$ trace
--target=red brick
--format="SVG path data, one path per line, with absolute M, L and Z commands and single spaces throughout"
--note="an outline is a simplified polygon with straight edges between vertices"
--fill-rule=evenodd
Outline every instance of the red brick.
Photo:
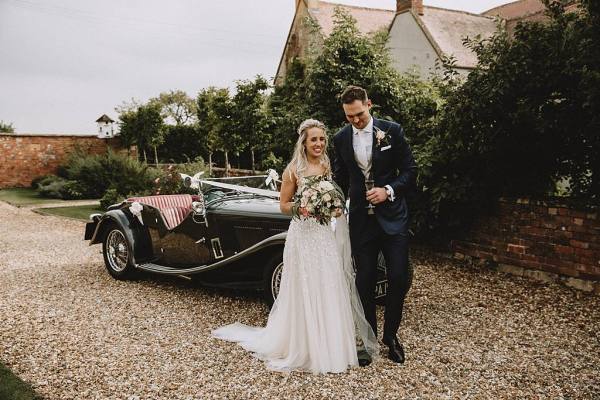
M 119 139 L 100 139 L 95 137 L 69 136 L 19 136 L 0 134 L 0 160 L 2 160 L 3 172 L 0 176 L 0 187 L 20 187 L 29 186 L 32 179 L 41 175 L 55 173 L 58 166 L 64 163 L 76 146 L 92 154 L 97 154 L 106 151 L 107 147 L 119 149 Z M 22 168 L 25 164 L 29 168 Z
M 572 247 L 587 249 L 589 248 L 589 243 L 576 240 L 570 240 L 569 242 Z
M 558 214 L 561 216 L 568 216 L 569 214 L 569 210 L 567 208 L 561 207 L 559 208 L 558 209 Z
M 600 276 L 600 265 L 594 265 L 586 264 L 580 263 L 582 264 L 576 264 L 576 270 L 577 270 L 584 273 Z
M 588 257 L 578 257 L 578 262 L 582 264 L 589 265 L 599 265 L 600 267 L 600 255 L 598 258 Z
M 578 248 L 574 248 L 574 252 L 577 256 L 584 257 L 592 258 L 594 255 L 594 251 L 588 249 Z
M 534 208 L 535 213 L 540 214 L 545 214 L 549 213 L 549 208 L 545 206 L 539 206 L 539 205 L 535 207 Z
M 526 249 L 525 246 L 512 244 L 508 244 L 507 247 L 507 251 L 513 253 L 520 254 L 524 254 Z
M 571 246 L 556 245 L 554 249 L 557 254 L 568 255 L 573 254 L 574 252 L 574 248 L 570 247 Z
M 570 210 L 569 212 L 569 216 L 583 219 L 587 218 L 587 213 L 585 212 L 580 211 L 576 210 Z

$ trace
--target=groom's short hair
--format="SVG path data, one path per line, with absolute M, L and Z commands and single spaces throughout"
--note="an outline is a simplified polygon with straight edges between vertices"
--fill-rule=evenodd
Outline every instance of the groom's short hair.
M 366 90 L 358 86 L 350 85 L 345 88 L 340 97 L 343 104 L 350 104 L 357 100 L 358 100 L 364 103 L 368 100 L 368 96 Z

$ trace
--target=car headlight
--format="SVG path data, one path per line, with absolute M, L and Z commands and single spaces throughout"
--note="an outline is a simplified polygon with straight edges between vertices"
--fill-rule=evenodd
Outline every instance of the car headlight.
M 192 208 L 194 213 L 199 214 L 204 214 L 205 212 L 205 207 L 203 203 L 202 202 L 194 201 L 196 202 L 192 202 Z

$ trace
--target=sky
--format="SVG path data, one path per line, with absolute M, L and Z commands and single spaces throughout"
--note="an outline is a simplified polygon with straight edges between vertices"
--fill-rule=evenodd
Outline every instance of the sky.
M 162 92 L 173 90 L 183 90 L 193 97 L 203 88 L 210 86 L 233 86 L 238 79 L 251 79 L 259 74 L 270 79 L 275 74 L 294 13 L 294 0 L 223 0 L 217 1 L 167 0 L 0 0 L 0 120 L 13 124 L 17 133 L 54 133 L 87 134 L 97 132 L 96 119 L 104 113 L 117 120 L 115 107 L 134 99 L 144 102 Z M 512 0 L 424 0 L 425 5 L 456 9 L 478 13 Z M 328 0 L 332 2 L 378 8 L 395 9 L 395 0 Z

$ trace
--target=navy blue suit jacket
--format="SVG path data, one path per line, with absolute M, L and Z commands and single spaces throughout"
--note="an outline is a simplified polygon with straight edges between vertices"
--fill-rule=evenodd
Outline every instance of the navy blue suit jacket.
M 400 234 L 407 235 L 409 222 L 407 204 L 404 196 L 415 187 L 417 167 L 409 146 L 405 139 L 402 127 L 398 123 L 373 118 L 374 131 L 373 136 L 372 173 L 376 188 L 389 185 L 394 189 L 395 201 L 386 201 L 375 206 L 375 215 L 383 231 L 390 235 Z M 368 217 L 365 182 L 364 174 L 356 162 L 353 145 L 353 127 L 349 124 L 336 133 L 334 140 L 335 153 L 333 169 L 334 181 L 339 185 L 350 200 L 349 220 L 351 241 L 356 244 L 362 242 L 360 233 L 364 233 Z M 378 145 L 375 132 L 375 127 L 387 133 L 386 144 Z M 385 146 L 391 146 L 387 151 Z

